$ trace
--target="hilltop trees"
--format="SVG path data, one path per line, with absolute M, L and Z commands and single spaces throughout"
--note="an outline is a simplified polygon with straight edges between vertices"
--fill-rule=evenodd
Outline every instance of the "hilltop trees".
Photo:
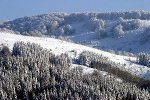
M 111 32 L 114 30 L 111 30 L 112 28 L 113 27 L 120 24 L 123 26 L 123 31 L 127 31 L 137 29 L 143 27 L 142 21 L 140 20 L 149 20 L 150 18 L 150 14 L 149 12 L 141 11 L 132 11 L 130 12 L 120 12 L 100 13 L 75 13 L 71 14 L 59 13 L 55 13 L 39 15 L 36 16 L 19 18 L 12 21 L 5 22 L 1 24 L 0 25 L 0 30 L 7 30 L 15 31 L 11 33 L 17 34 L 15 33 L 17 32 L 18 34 L 35 36 L 49 35 L 47 36 L 56 35 L 70 35 L 79 31 L 80 32 L 83 27 L 83 30 L 81 31 L 96 32 L 103 33 L 105 32 L 100 32 L 106 30 Z M 60 34 L 56 32 L 60 32 L 62 34 Z M 62 30 L 64 30 L 64 34 L 63 32 Z M 118 20 L 119 18 L 119 22 Z
M 88 20 L 87 21 L 85 24 L 87 24 L 85 26 L 91 31 L 97 31 L 101 30 L 105 28 L 105 21 L 101 19 L 97 19 L 96 17 L 93 17 Z

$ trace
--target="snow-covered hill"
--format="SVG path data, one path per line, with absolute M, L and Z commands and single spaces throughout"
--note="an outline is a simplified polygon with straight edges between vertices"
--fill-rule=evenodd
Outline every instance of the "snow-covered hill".
M 50 50 L 57 55 L 61 54 L 62 53 L 67 53 L 71 56 L 70 57 L 74 58 L 78 57 L 79 54 L 83 51 L 91 51 L 98 54 L 102 54 L 104 57 L 108 57 L 110 60 L 111 61 L 117 64 L 121 64 L 124 70 L 131 72 L 131 73 L 146 79 L 150 79 L 150 68 L 146 67 L 147 66 L 142 66 L 135 63 L 136 62 L 136 58 L 134 57 L 122 56 L 114 54 L 100 50 L 85 46 L 73 43 L 71 43 L 64 41 L 52 38 L 38 37 L 34 37 L 18 35 L 8 33 L 4 32 L 1 32 L 0 35 L 0 44 L 4 44 L 9 46 L 7 47 L 11 47 L 9 48 L 12 49 L 14 43 L 18 41 L 28 42 L 35 43 L 36 43 L 42 46 L 42 47 Z M 76 53 L 78 54 L 74 54 L 73 50 L 74 51 L 78 52 Z
M 4 23 L 0 23 L 0 30 L 8 30 L 15 31 L 14 33 L 31 36 L 44 36 L 42 35 L 50 36 L 54 36 L 59 37 L 59 36 L 67 38 L 73 41 L 74 42 L 83 44 L 94 47 L 95 48 L 107 51 L 107 50 L 122 51 L 130 52 L 136 54 L 141 52 L 145 52 L 150 53 L 150 50 L 149 41 L 147 41 L 143 44 L 141 42 L 144 35 L 144 30 L 148 27 L 150 27 L 150 12 L 142 11 L 132 11 L 130 12 L 122 12 L 100 13 L 74 13 L 70 14 L 62 13 L 56 13 L 44 14 L 35 16 L 18 18 L 14 20 L 10 21 L 5 21 Z

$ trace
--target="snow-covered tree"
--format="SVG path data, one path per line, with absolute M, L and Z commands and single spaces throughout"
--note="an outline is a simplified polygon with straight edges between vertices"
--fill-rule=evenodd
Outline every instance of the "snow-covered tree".
M 71 34 L 75 33 L 75 29 L 70 25 L 68 24 L 63 27 L 65 35 L 73 35 Z
M 123 30 L 123 26 L 120 24 L 115 27 L 113 32 L 115 33 L 113 33 L 115 37 L 121 37 L 125 35 L 123 34 L 125 34 Z
M 58 27 L 59 25 L 58 21 L 52 21 L 50 26 L 49 33 L 53 33 Z
M 106 57 L 101 56 L 103 55 L 99 55 L 95 53 L 87 51 L 84 51 L 80 54 L 79 59 L 79 63 L 82 65 L 90 66 L 92 61 L 98 62 L 99 61 L 104 61 L 102 60 L 108 61 L 108 58 Z

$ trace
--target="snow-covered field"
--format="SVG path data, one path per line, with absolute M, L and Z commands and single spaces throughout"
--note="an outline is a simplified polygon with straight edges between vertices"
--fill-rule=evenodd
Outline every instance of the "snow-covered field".
M 52 38 L 38 37 L 34 37 L 18 35 L 7 33 L 1 32 L 0 35 L 0 44 L 4 44 L 11 48 L 12 49 L 14 43 L 18 41 L 28 42 L 35 43 L 36 43 L 42 46 L 42 47 L 50 50 L 57 55 L 61 54 L 62 53 L 67 53 L 73 58 L 78 56 L 81 52 L 85 50 L 87 51 L 91 51 L 98 54 L 102 54 L 104 57 L 108 57 L 110 60 L 111 61 L 117 64 L 125 65 L 123 67 L 124 70 L 131 72 L 131 73 L 143 78 L 148 79 L 150 80 L 150 68 L 146 67 L 147 66 L 142 66 L 135 63 L 136 59 L 135 57 L 122 56 L 114 54 L 100 50 L 85 46 L 73 43 L 71 43 L 64 41 Z M 77 51 L 77 55 L 75 55 L 71 52 L 74 50 Z M 92 71 L 94 69 L 86 69 L 85 73 L 86 72 Z

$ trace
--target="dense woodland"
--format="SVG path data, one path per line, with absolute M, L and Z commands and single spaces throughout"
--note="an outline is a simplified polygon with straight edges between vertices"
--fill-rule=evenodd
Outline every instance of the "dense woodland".
M 143 88 L 135 84 L 130 82 L 130 83 L 125 80 L 123 82 L 117 81 L 114 77 L 113 73 L 108 76 L 104 76 L 99 73 L 99 69 L 95 66 L 93 62 L 93 68 L 97 68 L 92 74 L 82 74 L 82 70 L 80 67 L 72 68 L 71 60 L 67 54 L 62 54 L 58 57 L 49 51 L 40 47 L 39 45 L 35 44 L 19 42 L 15 43 L 12 51 L 10 51 L 8 47 L 4 46 L 0 49 L 0 100 L 150 100 L 150 94 L 146 88 Z M 83 62 L 80 64 L 84 64 L 84 60 L 82 59 L 83 53 L 78 62 Z M 99 61 L 104 61 L 101 56 L 97 56 L 99 60 L 95 61 L 101 62 Z M 98 63 L 97 66 L 102 66 L 105 68 L 104 64 Z M 86 63 L 91 67 L 90 63 Z

